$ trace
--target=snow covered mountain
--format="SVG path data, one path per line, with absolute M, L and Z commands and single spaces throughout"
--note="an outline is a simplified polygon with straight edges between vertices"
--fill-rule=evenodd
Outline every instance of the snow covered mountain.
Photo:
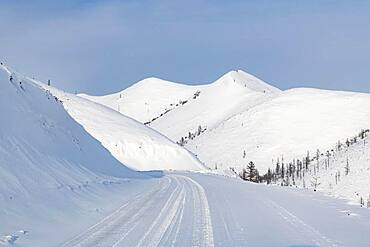
M 255 77 L 240 70 L 229 72 L 213 83 L 205 85 L 195 86 L 191 86 L 174 83 L 154 78 L 149 78 L 135 84 L 131 87 L 121 92 L 115 94 L 104 96 L 95 96 L 81 95 L 81 96 L 110 107 L 150 126 L 177 142 L 183 137 L 185 140 L 189 140 L 189 133 L 193 134 L 197 132 L 200 126 L 202 130 L 213 129 L 227 119 L 236 114 L 247 110 L 278 95 L 280 90 L 269 85 Z
M 139 121 L 143 123 L 150 122 L 150 121 L 169 109 L 175 108 L 183 105 L 179 102 L 185 101 L 193 97 L 200 87 L 196 86 L 189 86 L 162 80 L 157 78 L 148 78 L 137 83 L 123 91 L 109 95 L 103 96 L 92 96 L 85 94 L 79 94 L 83 97 L 107 106 Z
M 146 124 L 184 146 L 197 155 L 199 159 L 211 168 L 227 169 L 233 167 L 239 168 L 244 166 L 251 160 L 255 162 L 257 167 L 263 172 L 272 165 L 272 161 L 283 156 L 287 159 L 300 158 L 308 151 L 314 152 L 317 148 L 324 149 L 341 139 L 368 127 L 370 120 L 370 109 L 363 106 L 370 104 L 370 94 L 343 92 L 304 88 L 281 91 L 242 71 L 238 70 L 227 73 L 216 81 L 208 85 L 188 86 L 152 78 L 146 79 L 135 84 L 122 92 L 105 96 L 82 96 L 121 112 Z
M 54 95 L 61 99 L 68 113 L 88 131 L 93 136 L 103 144 L 112 154 L 115 157 L 124 164 L 133 169 L 142 171 L 153 170 L 201 170 L 205 169 L 204 165 L 191 153 L 184 148 L 176 144 L 158 132 L 120 113 L 100 104 L 95 103 L 89 100 L 59 90 L 42 84 L 47 89 Z
M 248 183 L 238 179 L 210 174 L 183 172 L 165 172 L 155 178 L 133 171 L 121 163 L 127 160 L 131 167 L 147 169 L 164 162 L 166 169 L 194 168 L 203 169 L 202 164 L 190 153 L 157 132 L 122 114 L 107 107 L 28 79 L 0 65 L 0 171 L 0 245 L 23 246 L 169 246 L 177 245 L 204 246 L 272 246 L 368 246 L 370 211 L 318 193 L 294 188 Z M 308 183 L 319 174 L 320 178 L 316 188 L 346 198 L 350 195 L 355 199 L 365 201 L 370 192 L 367 188 L 370 139 L 365 135 L 340 146 L 336 152 L 330 151 L 328 156 L 320 155 L 318 173 L 314 158 L 304 177 Z M 265 104 L 270 105 L 268 112 L 277 112 L 281 114 L 278 119 L 285 119 L 284 111 L 271 110 L 270 108 L 284 106 L 281 100 L 291 107 L 296 104 L 298 109 L 300 100 L 294 99 L 297 93 L 288 98 L 289 92 L 282 92 L 252 83 L 247 93 L 262 103 L 249 107 L 244 111 L 235 110 L 236 115 L 229 117 L 228 105 L 219 112 L 226 120 L 218 120 L 216 113 L 212 113 L 208 124 L 214 123 L 215 127 L 207 130 L 203 129 L 188 142 L 189 146 L 214 132 L 218 132 L 220 127 L 249 112 L 257 112 L 251 116 L 246 116 L 250 123 L 258 115 Z M 357 99 L 363 103 L 367 101 L 367 95 L 340 93 L 351 104 Z M 337 93 L 333 91 L 333 99 L 326 94 L 325 99 L 348 112 L 335 98 Z M 220 151 L 229 151 L 231 143 L 227 136 L 218 146 L 225 146 Z M 201 99 L 202 93 L 195 92 L 189 101 Z M 303 187 L 304 181 L 296 176 L 295 185 Z M 364 116 L 352 114 L 352 118 L 361 123 Z M 323 116 L 317 115 L 326 122 L 332 120 L 316 108 Z M 321 98 L 317 104 L 325 102 L 317 92 L 308 94 Z M 182 103 L 173 111 L 185 107 L 188 103 Z M 121 161 L 115 160 L 104 146 Z M 355 125 L 349 120 L 348 131 Z M 346 132 L 347 121 L 340 131 Z M 151 123 L 160 122 L 163 115 Z M 304 113 L 302 118 L 310 121 Z M 351 234 L 344 234 L 351 228 Z M 242 130 L 238 124 L 236 131 Z M 207 91 L 204 95 L 213 95 Z M 153 164 L 145 164 L 152 160 Z

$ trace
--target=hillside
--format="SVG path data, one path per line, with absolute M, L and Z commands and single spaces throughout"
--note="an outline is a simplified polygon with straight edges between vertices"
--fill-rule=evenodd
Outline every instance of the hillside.
M 174 143 L 166 137 L 146 126 L 109 108 L 78 96 L 61 91 L 55 88 L 40 84 L 45 88 L 51 91 L 51 93 L 63 101 L 63 105 L 69 114 L 86 129 L 89 133 L 103 144 L 111 153 L 116 158 L 124 164 L 133 169 L 142 171 L 155 170 L 202 170 L 206 167 L 191 153 L 182 147 Z
M 272 174 L 272 183 L 275 183 L 287 186 L 292 186 L 307 189 L 321 191 L 336 197 L 343 198 L 349 200 L 353 203 L 365 207 L 370 208 L 370 167 L 369 163 L 370 159 L 370 141 L 369 130 L 363 130 L 357 135 L 348 139 L 344 142 L 339 142 L 327 150 L 318 150 L 314 153 L 310 154 L 300 161 L 294 160 L 285 160 L 285 172 L 282 172 L 282 165 L 281 161 L 273 167 L 271 167 Z
M 370 109 L 363 106 L 370 104 L 370 94 L 331 91 L 314 89 L 293 89 L 285 91 L 275 98 L 228 119 L 214 129 L 205 133 L 186 145 L 189 149 L 198 154 L 198 157 L 211 167 L 225 168 L 230 167 L 244 167 L 251 159 L 263 173 L 270 166 L 273 160 L 281 159 L 290 160 L 294 158 L 302 158 L 307 152 L 314 153 L 318 149 L 328 149 L 332 144 L 369 126 L 370 116 Z
M 197 155 L 199 159 L 212 169 L 216 167 L 222 170 L 227 170 L 231 167 L 240 168 L 246 165 L 247 161 L 253 160 L 261 171 L 265 172 L 272 162 L 283 155 L 285 159 L 298 158 L 308 151 L 314 152 L 317 148 L 324 149 L 341 139 L 368 127 L 370 119 L 370 110 L 363 106 L 370 104 L 370 95 L 368 94 L 301 88 L 282 91 L 273 87 L 253 76 L 239 70 L 229 72 L 213 83 L 199 86 L 188 86 L 152 78 L 144 80 L 116 94 L 104 96 L 81 96 L 106 105 L 150 126 L 188 149 Z
M 114 194 L 118 187 L 125 187 L 127 182 L 133 178 L 144 178 L 147 177 L 131 170 L 112 157 L 109 152 L 66 113 L 60 100 L 38 86 L 31 81 L 1 65 L 0 70 L 0 113 L 1 117 L 0 128 L 0 244 L 4 241 L 16 241 L 19 236 L 19 241 L 30 240 L 36 236 L 46 233 L 43 240 L 52 239 L 57 240 L 68 234 L 76 227 L 100 216 L 93 213 L 89 215 L 87 211 L 99 208 L 106 210 L 117 204 L 103 205 L 104 200 L 116 198 Z M 63 225 L 77 214 L 81 215 L 80 222 L 59 234 L 47 225 Z
M 229 72 L 211 84 L 196 86 L 188 86 L 152 78 L 146 79 L 135 84 L 131 87 L 123 91 L 116 94 L 104 96 L 95 96 L 81 95 L 81 96 L 106 105 L 150 126 L 155 129 L 164 134 L 174 141 L 179 142 L 182 136 L 187 141 L 191 135 L 194 135 L 200 127 L 204 132 L 217 126 L 225 120 L 240 112 L 247 110 L 278 95 L 280 91 L 255 77 L 240 70 Z
M 120 92 L 109 95 L 101 96 L 92 96 L 85 94 L 78 95 L 80 96 L 109 107 L 123 114 L 143 123 L 149 122 L 163 113 L 168 110 L 181 106 L 181 102 L 188 100 L 201 88 L 197 86 L 190 86 L 171 82 L 155 78 L 148 78 L 134 84 L 134 85 Z
M 196 99 L 190 100 L 184 105 L 169 112 L 167 114 L 150 124 L 150 126 L 166 135 L 173 140 L 180 141 L 181 137 L 189 142 L 189 132 L 194 135 L 200 127 L 204 133 L 214 128 L 227 119 L 241 112 L 247 111 L 257 105 L 269 100 L 279 94 L 281 91 L 266 84 L 260 80 L 242 71 L 233 71 L 226 74 L 216 81 L 199 90 L 199 95 Z M 196 138 L 192 136 L 190 139 Z

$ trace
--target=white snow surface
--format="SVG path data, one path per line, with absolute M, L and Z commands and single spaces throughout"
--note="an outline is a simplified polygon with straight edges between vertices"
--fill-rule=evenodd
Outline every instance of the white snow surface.
M 75 95 L 41 84 L 45 88 L 50 90 L 52 94 L 61 99 L 68 113 L 78 122 L 93 136 L 103 144 L 112 154 L 116 158 L 124 164 L 133 169 L 141 171 L 156 170 L 201 170 L 205 169 L 204 165 L 191 153 L 184 148 L 176 144 L 166 137 L 154 130 L 137 121 L 107 107 L 102 105 Z
M 49 225 L 64 225 L 78 215 L 81 215 L 81 222 L 77 222 L 76 226 L 90 221 L 100 216 L 96 212 L 88 216 L 92 219 L 86 219 L 86 213 L 90 210 L 94 212 L 98 208 L 105 210 L 115 206 L 117 202 L 107 205 L 101 204 L 106 200 L 114 199 L 117 188 L 122 187 L 134 178 L 144 178 L 148 177 L 128 168 L 112 157 L 108 151 L 67 114 L 61 103 L 48 92 L 44 90 L 30 80 L 10 70 L 6 67 L 0 65 L 0 224 L 0 243 L 26 243 L 33 238 L 44 238 L 46 243 L 51 239 L 57 241 L 69 235 L 74 228 L 66 229 L 62 226 L 63 233 L 53 232 Z M 29 230 L 30 234 L 23 234 Z M 50 246 L 46 244 L 38 246 Z M 24 246 L 33 246 L 29 244 Z
M 356 205 L 360 205 L 362 199 L 364 207 L 370 207 L 370 136 L 368 136 L 363 139 L 357 138 L 357 142 L 348 147 L 344 144 L 341 150 L 338 151 L 336 147 L 332 146 L 329 157 L 327 156 L 327 152 L 322 150 L 323 155 L 319 155 L 319 164 L 316 159 L 311 162 L 309 169 L 304 178 L 300 179 L 296 177 L 295 185 L 301 188 L 314 189 L 315 182 L 314 179 L 317 179 L 317 190 L 324 192 L 332 196 L 345 199 Z M 347 161 L 349 170 L 346 174 Z M 311 157 L 315 155 L 313 153 Z
M 277 158 L 288 160 L 295 158 L 302 159 L 308 151 L 313 154 L 318 149 L 323 150 L 332 147 L 334 143 L 369 127 L 370 119 L 370 108 L 365 106 L 370 104 L 370 94 L 332 91 L 313 89 L 292 89 L 281 93 L 278 97 L 254 107 L 248 111 L 238 114 L 222 123 L 214 129 L 206 132 L 185 145 L 209 166 L 213 167 L 217 164 L 218 168 L 237 167 L 244 167 L 251 159 L 261 171 L 265 172 Z M 244 149 L 247 155 L 244 159 Z
M 279 94 L 280 90 L 273 87 L 267 84 L 253 76 L 239 70 L 229 72 L 213 83 L 205 85 L 195 86 L 191 86 L 174 83 L 154 78 L 146 79 L 135 84 L 131 87 L 121 92 L 115 94 L 104 96 L 96 96 L 80 95 L 96 102 L 106 105 L 144 123 L 151 121 L 154 118 L 158 118 L 149 125 L 170 138 L 174 141 L 178 141 L 182 137 L 186 137 L 189 132 L 195 132 L 200 124 L 203 128 L 211 129 L 215 127 L 225 120 L 239 112 L 242 112 Z M 194 97 L 197 92 L 199 92 L 199 96 Z
M 181 100 L 186 100 L 192 96 L 200 88 L 197 86 L 191 86 L 167 81 L 156 78 L 148 78 L 136 83 L 124 91 L 104 96 L 92 96 L 85 94 L 78 95 L 109 107 L 141 122 L 144 123 L 158 116 L 168 108 L 172 108 Z M 171 105 L 173 102 L 175 105 Z
M 319 246 L 370 246 L 370 211 L 336 198 L 326 197 L 322 193 L 288 187 L 270 186 L 245 182 L 238 179 L 202 173 L 180 172 L 172 173 L 153 173 L 154 177 L 133 171 L 111 156 L 104 147 L 103 138 L 114 140 L 113 135 L 123 135 L 134 143 L 145 134 L 161 142 L 166 139 L 156 132 L 113 110 L 47 86 L 13 73 L 13 81 L 9 81 L 10 72 L 6 67 L 0 66 L 0 175 L 0 245 L 11 246 L 162 246 Z M 369 147 L 367 138 L 364 143 L 359 143 L 333 156 L 333 172 L 341 167 L 344 159 L 350 158 L 351 171 L 337 191 L 351 190 L 351 182 L 356 187 L 367 186 Z M 279 99 L 281 92 L 273 92 L 269 97 L 273 100 L 261 100 L 268 104 Z M 200 164 L 192 155 L 181 149 L 180 158 L 190 154 L 189 162 Z M 351 102 L 356 102 L 354 94 L 339 93 Z M 130 129 L 137 137 L 123 134 Z M 84 130 L 102 141 L 103 146 Z M 121 123 L 125 131 L 116 130 Z M 104 127 L 112 127 L 104 135 Z M 223 150 L 229 151 L 226 141 Z M 204 137 L 208 131 L 195 139 Z M 362 173 L 363 180 L 357 180 Z M 368 190 L 361 190 L 365 195 Z M 328 175 L 327 181 L 333 178 Z M 99 117 L 93 118 L 93 113 Z
M 332 247 L 345 246 L 368 246 L 370 239 L 368 232 L 370 228 L 370 211 L 366 209 L 347 204 L 343 201 L 324 196 L 318 192 L 307 191 L 303 195 L 301 190 L 290 188 L 247 183 L 240 180 L 226 177 L 189 173 L 170 173 L 158 179 L 151 189 L 139 192 L 135 197 L 123 202 L 121 206 L 102 220 L 83 230 L 64 242 L 62 246 L 174 246 L 200 246 L 204 247 L 225 246 L 326 246 Z
M 238 70 L 230 72 L 211 84 L 198 86 L 187 86 L 151 78 L 142 81 L 119 93 L 105 96 L 83 96 L 108 106 L 142 122 L 147 122 L 154 118 L 157 118 L 148 125 L 177 142 L 184 136 L 186 142 L 185 147 L 194 153 L 207 166 L 211 168 L 217 167 L 221 170 L 227 170 L 231 167 L 240 168 L 245 166 L 249 161 L 253 161 L 261 172 L 265 172 L 267 168 L 271 166 L 273 159 L 284 157 L 287 161 L 296 158 L 302 158 L 309 150 L 312 154 L 318 149 L 325 149 L 340 140 L 369 127 L 370 117 L 370 108 L 364 106 L 370 105 L 370 94 L 304 88 L 300 88 L 281 91 L 242 71 Z M 198 126 L 202 126 L 205 131 L 191 140 L 187 138 L 189 132 L 196 133 Z M 188 100 L 186 104 L 175 106 L 180 100 Z M 193 94 L 200 91 L 199 96 L 194 99 Z

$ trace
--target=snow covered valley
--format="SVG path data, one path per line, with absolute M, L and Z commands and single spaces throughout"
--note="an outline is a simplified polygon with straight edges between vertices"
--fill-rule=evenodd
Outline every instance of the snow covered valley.
M 366 94 L 307 89 L 280 90 L 242 71 L 232 71 L 210 85 L 190 86 L 149 78 L 117 94 L 102 96 L 74 95 L 21 75 L 8 67 L 0 65 L 0 246 L 254 246 L 370 246 L 370 173 L 370 139 L 367 129 L 370 118 L 370 113 L 366 105 L 370 103 L 370 96 Z M 252 174 L 254 183 L 242 180 L 239 173 L 247 170 L 249 161 L 254 162 L 261 175 Z

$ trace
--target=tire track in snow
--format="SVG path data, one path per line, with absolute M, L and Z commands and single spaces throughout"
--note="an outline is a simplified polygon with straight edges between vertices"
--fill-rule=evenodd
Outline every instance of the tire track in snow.
M 62 245 L 63 247 L 74 246 L 93 246 L 90 242 L 96 242 L 101 240 L 105 237 L 104 233 L 107 229 L 112 227 L 120 223 L 124 217 L 130 217 L 131 210 L 133 209 L 137 211 L 138 207 L 142 206 L 141 204 L 150 202 L 154 200 L 154 195 L 165 192 L 171 184 L 171 180 L 167 176 L 165 182 L 162 182 L 151 190 L 146 193 L 137 195 L 133 200 L 128 202 L 123 205 L 117 210 L 83 232 L 72 239 L 68 241 Z M 145 202 L 148 197 L 149 201 Z
M 104 234 L 100 234 L 100 238 L 89 244 L 86 246 L 103 246 L 101 247 L 110 246 L 119 246 L 120 243 L 128 237 L 139 224 L 143 224 L 143 220 L 145 219 L 145 215 L 153 209 L 154 205 L 158 203 L 157 199 L 162 197 L 169 193 L 168 189 L 170 184 L 169 183 L 157 193 L 149 195 L 149 199 L 145 197 L 143 201 L 138 204 L 131 205 L 130 210 L 127 211 L 124 217 L 120 217 L 115 224 L 111 224 L 109 231 Z
M 272 200 L 265 201 L 265 203 L 271 207 L 275 209 L 279 215 L 281 217 L 287 222 L 293 226 L 293 227 L 299 231 L 305 236 L 310 237 L 313 242 L 318 246 L 323 247 L 338 247 L 342 246 L 338 243 L 336 243 L 332 240 L 323 235 L 318 231 L 311 226 L 307 224 L 302 220 L 292 213 Z
M 115 247 L 120 246 L 125 239 L 138 227 L 140 223 L 144 223 L 139 220 L 146 216 L 142 216 L 145 214 L 149 207 L 146 207 L 144 206 L 137 211 L 124 225 L 126 226 L 130 226 L 128 229 L 127 227 L 119 230 L 121 231 L 119 232 L 123 233 L 118 240 L 111 245 L 109 246 Z M 176 189 L 172 192 L 170 197 L 167 201 L 166 204 L 172 198 L 177 188 L 176 186 Z
M 186 194 L 185 194 L 181 203 L 180 213 L 178 215 L 177 213 L 177 217 L 179 215 L 177 222 L 177 224 L 175 232 L 175 236 L 172 242 L 171 241 L 171 246 L 175 246 L 176 241 L 177 243 L 177 238 L 178 238 L 181 225 L 184 214 L 184 211 L 186 199 Z
M 245 226 L 241 226 L 240 222 L 240 218 L 238 218 L 233 210 L 229 210 L 233 207 L 229 199 L 223 192 L 217 194 L 218 199 L 219 203 L 215 204 L 215 210 L 219 214 L 215 217 L 219 217 L 218 221 L 223 223 L 219 225 L 219 229 L 223 229 L 216 232 L 220 235 L 217 235 L 216 240 L 218 239 L 217 245 L 223 246 L 227 245 L 228 246 L 248 246 L 248 236 Z
M 175 179 L 177 183 L 177 187 L 176 188 L 171 195 L 157 217 L 144 235 L 140 241 L 137 246 L 143 246 L 141 247 L 150 246 L 157 246 L 161 241 L 167 230 L 170 230 L 171 226 L 175 224 L 175 218 L 176 214 L 179 210 L 182 199 L 185 197 L 185 189 L 183 184 L 180 191 L 180 184 L 178 179 L 175 175 Z M 175 194 L 177 194 L 177 198 L 173 199 Z
M 208 201 L 204 188 L 200 184 L 194 180 L 190 178 L 185 176 L 180 176 L 188 181 L 191 186 L 194 201 L 193 202 L 194 212 L 193 221 L 192 246 L 213 247 L 214 243 L 213 230 L 211 216 Z
M 168 175 L 160 184 L 146 193 L 137 196 L 131 201 L 126 203 L 113 213 L 63 245 L 64 247 L 73 246 L 105 246 L 110 246 L 114 247 L 123 246 L 175 246 L 179 244 L 187 244 L 193 246 L 214 247 L 213 231 L 211 217 L 208 202 L 204 188 L 198 183 L 192 179 L 186 176 L 176 175 Z M 189 230 L 193 233 L 184 239 L 183 233 L 186 228 L 188 230 L 189 225 L 183 224 L 184 211 L 188 211 L 192 216 L 193 227 Z M 186 199 L 191 195 L 193 206 Z

